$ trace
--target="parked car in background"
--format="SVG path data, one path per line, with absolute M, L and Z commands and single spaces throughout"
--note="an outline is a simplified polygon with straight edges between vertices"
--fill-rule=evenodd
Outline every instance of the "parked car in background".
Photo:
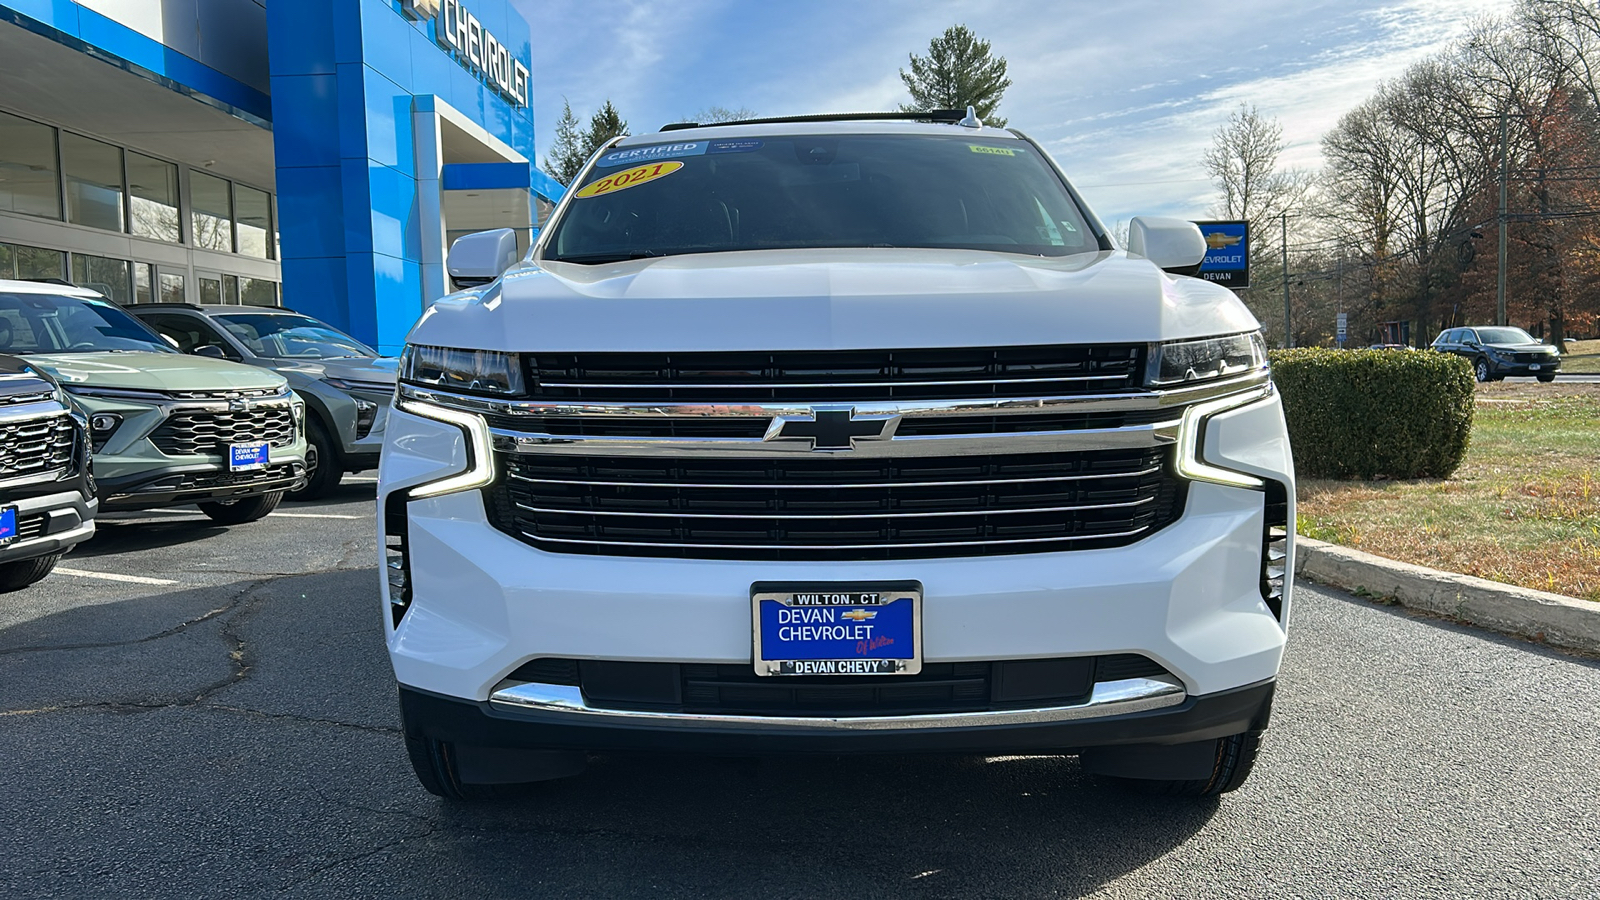
M 66 395 L 44 372 L 16 357 L 0 355 L 0 593 L 20 589 L 44 578 L 68 550 L 93 535 L 97 504 L 90 467 L 90 452 L 84 419 L 73 413 Z
M 1557 348 L 1533 337 L 1521 328 L 1502 326 L 1479 326 L 1448 329 L 1442 332 L 1431 345 L 1434 350 L 1462 356 L 1472 361 L 1476 378 L 1480 382 L 1497 381 L 1509 376 L 1533 376 L 1543 383 L 1553 381 L 1560 366 L 1560 356 Z
M 55 378 L 88 422 L 97 492 L 103 511 L 153 508 L 194 504 L 215 521 L 231 525 L 262 519 L 278 505 L 285 491 L 302 486 L 306 475 L 305 406 L 279 374 L 223 360 L 181 355 L 153 331 L 93 291 L 78 287 L 0 280 L 0 353 L 18 355 Z
M 383 439 L 383 427 L 395 389 L 397 359 L 381 357 L 371 347 L 315 318 L 280 308 L 164 303 L 132 306 L 126 310 L 175 344 L 181 352 L 237 361 L 274 370 L 283 375 L 307 404 L 307 486 L 289 494 L 290 499 L 312 499 L 326 494 L 338 485 L 343 474 L 376 468 Z

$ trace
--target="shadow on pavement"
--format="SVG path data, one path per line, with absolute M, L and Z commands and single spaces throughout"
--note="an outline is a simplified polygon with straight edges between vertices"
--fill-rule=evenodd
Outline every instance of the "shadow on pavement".
M 848 757 L 754 758 L 612 756 L 595 758 L 586 774 L 542 786 L 517 804 L 478 806 L 445 803 L 424 793 L 411 774 L 399 734 L 372 570 L 348 570 L 160 594 L 72 609 L 0 631 L 0 682 L 8 685 L 0 748 L 16 776 L 0 800 L 0 817 L 14 825 L 16 865 L 0 875 L 0 895 L 111 893 L 185 897 L 280 892 L 290 896 L 841 897 L 899 896 L 1010 897 L 1086 893 L 1173 851 L 1208 823 L 1219 804 L 1136 796 L 1088 779 L 1071 758 Z

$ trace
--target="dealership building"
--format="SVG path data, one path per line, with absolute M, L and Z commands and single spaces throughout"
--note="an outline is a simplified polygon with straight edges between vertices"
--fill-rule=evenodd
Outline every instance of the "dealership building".
M 59 278 L 94 288 L 121 303 L 176 301 L 284 306 L 319 317 L 392 354 L 427 303 L 447 292 L 443 258 L 449 241 L 463 233 L 497 227 L 517 228 L 524 244 L 563 188 L 535 167 L 530 28 L 507 0 L 0 0 L 0 278 Z

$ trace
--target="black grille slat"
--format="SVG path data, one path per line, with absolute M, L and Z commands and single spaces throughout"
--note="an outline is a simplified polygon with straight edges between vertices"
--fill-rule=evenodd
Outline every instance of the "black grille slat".
M 1154 661 L 1134 653 L 1084 658 L 924 664 L 917 675 L 761 677 L 754 674 L 751 664 L 655 663 L 596 663 L 550 658 L 533 659 L 510 674 L 509 680 L 581 686 L 590 703 L 603 708 L 710 714 L 792 716 L 936 714 L 1066 706 L 1086 702 L 1094 683 L 1138 677 L 1171 678 L 1170 672 Z M 1014 686 L 1020 669 L 1042 664 L 1065 664 L 1064 680 L 1046 682 L 1043 689 L 1018 693 Z M 611 674 L 602 683 L 590 679 L 600 674 Z M 675 696 L 662 694 L 675 683 Z
M 962 459 L 667 459 L 499 454 L 501 478 L 489 491 L 495 526 L 534 546 L 557 552 L 748 559 L 855 559 L 985 555 L 1127 545 L 1174 520 L 1181 508 L 1182 493 L 1163 449 L 1085 451 Z
M 76 441 L 76 429 L 71 419 L 64 414 L 50 417 L 0 423 L 0 479 L 22 478 L 63 471 L 72 463 Z
M 201 455 L 221 453 L 230 444 L 266 441 L 271 448 L 289 447 L 295 440 L 295 427 L 291 411 L 287 408 L 258 408 L 235 411 L 179 411 L 172 414 L 151 434 L 151 440 L 161 452 L 171 455 Z
M 1127 391 L 1140 385 L 1144 354 L 1143 344 L 889 350 L 791 351 L 768 353 L 693 352 L 652 354 L 583 353 L 531 355 L 528 361 L 532 397 L 542 399 L 643 402 L 701 400 L 728 402 L 930 399 L 961 399 Z

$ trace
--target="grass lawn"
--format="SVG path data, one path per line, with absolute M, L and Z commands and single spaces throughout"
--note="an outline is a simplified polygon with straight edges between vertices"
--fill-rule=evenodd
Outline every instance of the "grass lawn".
M 1353 482 L 1307 479 L 1299 484 L 1298 532 L 1399 560 L 1600 602 L 1600 384 L 1559 384 L 1495 383 L 1478 385 L 1472 444 L 1461 468 L 1447 480 Z
M 1568 341 L 1568 353 L 1561 359 L 1561 371 L 1583 373 L 1600 373 L 1600 340 Z

